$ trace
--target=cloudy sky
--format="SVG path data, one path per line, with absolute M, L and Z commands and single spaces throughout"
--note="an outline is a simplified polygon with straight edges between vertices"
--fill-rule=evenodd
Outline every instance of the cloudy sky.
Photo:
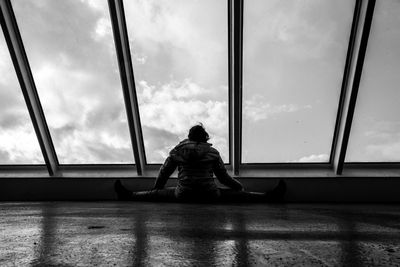
M 253 0 L 246 1 L 244 15 L 243 124 L 243 162 L 327 162 L 329 157 L 353 10 L 355 1 L 343 0 L 334 1 L 308 0 Z M 41 101 L 60 162 L 64 164 L 95 163 L 134 163 L 125 112 L 108 9 L 106 0 L 11 0 L 14 8 Z M 188 127 L 202 121 L 212 137 L 210 141 L 221 153 L 224 160 L 228 160 L 227 4 L 224 0 L 131 0 L 124 3 L 147 159 L 148 163 L 160 163 L 176 143 L 187 136 Z M 396 0 L 378 1 L 366 64 L 367 78 L 363 78 L 349 150 L 348 159 L 353 161 L 376 160 L 400 160 L 400 124 L 395 112 L 400 95 L 395 86 L 381 86 L 399 84 L 400 80 L 397 74 L 400 42 L 399 23 L 400 2 Z M 42 159 L 4 40 L 1 35 L 0 43 L 0 163 L 41 163 Z
M 2 32 L 0 35 L 0 119 L 0 164 L 18 164 L 43 163 L 43 158 L 33 128 L 14 69 L 3 34 Z
M 302 1 L 258 0 L 246 2 L 244 10 L 244 41 L 243 92 L 244 111 L 243 132 L 243 162 L 267 162 L 310 161 L 327 162 L 329 158 L 336 115 L 354 6 L 354 1 L 343 0 L 337 1 L 326 1 L 314 0 Z
M 374 17 L 371 29 L 362 78 L 359 90 L 355 113 L 353 123 L 346 159 L 350 161 L 400 161 L 400 84 L 400 0 L 382 0 L 376 2 Z
M 17 0 L 12 2 L 32 70 L 38 92 L 46 117 L 60 163 L 66 164 L 85 163 L 134 163 L 126 118 L 110 20 L 108 10 L 107 1 L 89 1 L 71 0 L 63 1 L 45 0 L 33 1 Z
M 186 138 L 189 127 L 199 122 L 203 123 L 209 132 L 211 138 L 210 142 L 220 151 L 224 159 L 228 161 L 228 79 L 227 64 L 228 60 L 227 39 L 227 6 L 226 1 L 204 0 L 189 1 L 185 0 L 140 0 L 124 2 L 138 97 L 144 139 L 148 162 L 154 163 L 163 161 L 169 150 L 181 139 Z

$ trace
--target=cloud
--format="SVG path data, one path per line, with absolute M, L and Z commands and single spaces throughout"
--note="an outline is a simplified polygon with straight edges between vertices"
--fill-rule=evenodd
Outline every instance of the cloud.
M 11 59 L 6 42 L 4 38 L 3 33 L 0 33 L 0 89 L 0 110 L 1 108 L 0 116 L 4 116 L 4 112 L 9 112 L 14 111 L 20 107 L 24 105 L 22 95 L 14 68 Z
M 105 9 L 106 11 L 108 7 L 107 5 L 107 1 L 91 0 L 81 0 L 81 2 L 87 5 L 94 10 L 101 12 L 104 12 Z
M 384 161 L 391 162 L 396 162 L 400 161 L 400 141 L 391 141 L 393 142 L 389 142 L 381 144 L 374 144 L 368 145 L 365 149 L 366 154 L 365 154 L 363 158 L 361 158 L 361 161 L 365 161 L 365 160 L 369 161 L 386 162 Z M 400 140 L 400 138 L 397 139 Z
M 290 103 L 300 105 L 307 103 L 314 103 L 318 98 L 330 109 L 337 109 L 337 100 L 339 96 L 340 87 L 351 25 L 353 1 L 322 1 L 314 0 L 278 1 L 259 1 L 249 2 L 245 9 L 243 50 L 243 87 L 246 95 L 261 94 L 267 96 L 268 102 L 272 104 L 285 104 Z
M 98 163 L 131 162 L 132 155 L 111 29 L 108 12 L 107 1 L 86 0 L 78 1 L 22 1 L 14 0 L 13 4 L 49 126 L 60 158 L 63 163 Z M 199 121 L 203 122 L 213 137 L 211 141 L 226 157 L 228 153 L 227 34 L 226 3 L 222 1 L 168 1 L 124 1 L 127 18 L 129 36 L 140 105 L 140 112 L 148 158 L 156 162 L 162 161 L 169 149 L 179 140 L 186 137 L 188 128 Z M 266 49 L 265 42 L 258 38 L 263 34 L 271 34 L 270 39 L 279 45 L 284 44 L 289 48 L 283 52 L 291 58 L 301 59 L 318 57 L 331 50 L 339 39 L 335 33 L 338 27 L 323 13 L 318 21 L 315 15 L 319 1 L 304 2 L 298 0 L 288 13 L 286 8 L 270 9 L 268 14 L 274 12 L 278 16 L 262 16 L 269 21 L 251 29 L 256 31 L 255 45 Z M 312 107 L 289 101 L 281 101 L 277 104 L 258 97 L 244 103 L 244 117 L 258 122 L 280 114 L 297 112 Z M 20 116 L 26 108 L 21 104 L 22 109 L 7 108 L 2 114 L 17 114 L 15 121 L 31 126 Z M 11 115 L 4 115 L 0 120 L 8 132 L 9 139 L 11 135 L 11 126 L 18 130 L 18 124 L 12 125 Z M 0 91 L 0 104 L 12 103 L 14 96 L 6 99 Z M 259 57 L 260 50 L 249 46 L 247 50 Z M 271 5 L 291 5 L 284 1 L 274 1 Z M 4 57 L 0 53 L 0 71 Z M 282 88 L 277 81 L 275 88 Z M 11 144 L 7 149 L 16 150 Z
M 275 105 L 268 103 L 264 96 L 260 95 L 253 95 L 251 99 L 244 101 L 243 109 L 243 113 L 245 117 L 245 119 L 250 120 L 257 122 L 257 121 L 264 120 L 276 115 L 283 113 L 291 113 L 306 109 L 312 109 L 311 105 L 306 105 L 300 106 L 296 104 L 289 104 Z
M 291 162 L 324 162 L 328 162 L 329 160 L 329 155 L 327 154 L 313 154 L 311 155 L 302 157 L 299 159 Z
M 121 122 L 117 121 L 113 122 L 108 121 L 109 125 L 104 128 L 98 126 L 94 129 L 86 125 L 76 124 L 66 125 L 60 128 L 51 129 L 54 143 L 55 142 L 57 154 L 62 164 L 81 163 L 100 163 L 104 164 L 111 163 L 133 163 L 133 156 L 128 131 L 119 131 L 121 127 Z M 123 128 L 125 130 L 126 124 L 122 124 Z
M 0 164 L 34 164 L 43 163 L 42 155 L 33 129 L 25 102 L 21 91 L 8 50 L 3 34 L 0 32 L 0 121 Z
M 278 1 L 256 2 L 249 4 L 245 11 L 246 11 L 245 29 L 251 28 L 251 32 L 245 30 L 244 35 L 251 35 L 252 42 L 245 43 L 252 46 L 246 50 L 256 56 L 259 52 L 259 48 L 264 49 L 266 44 L 279 46 L 278 52 L 280 56 L 288 56 L 293 59 L 304 60 L 324 58 L 330 55 L 330 51 L 334 48 L 346 49 L 347 43 L 335 38 L 343 29 L 335 16 L 339 15 L 350 25 L 352 16 L 352 12 L 349 6 L 354 4 L 341 1 L 323 2 L 315 0 L 301 1 Z
M 41 152 L 39 148 L 38 142 L 32 128 L 32 125 L 27 122 L 11 129 L 2 128 L 0 132 L 0 152 L 2 158 L 0 160 L 0 164 L 43 164 L 43 158 Z
M 181 140 L 177 134 L 171 132 L 166 129 L 161 129 L 153 127 L 149 127 L 144 125 L 142 126 L 143 132 L 144 140 L 146 151 L 147 151 L 146 158 L 148 163 L 160 163 L 164 161 L 168 155 L 169 151 Z
M 110 140 L 108 138 L 108 143 L 104 142 L 98 143 L 91 143 L 87 144 L 87 149 L 86 154 L 92 158 L 91 162 L 97 162 L 99 161 L 103 163 L 108 163 L 106 162 L 112 163 L 116 162 L 123 163 L 133 163 L 133 152 L 131 146 L 121 146 L 113 142 L 109 142 Z M 116 138 L 116 142 L 120 140 L 120 138 Z M 109 154 L 103 152 L 105 151 L 109 151 Z M 81 159 L 77 158 L 78 162 Z M 79 154 L 74 154 L 77 155 Z
M 160 155 L 166 155 L 171 147 L 176 144 L 176 141 L 186 138 L 188 130 L 191 126 L 199 122 L 203 123 L 210 134 L 212 138 L 210 142 L 214 143 L 215 147 L 221 151 L 225 158 L 227 157 L 228 145 L 228 111 L 227 96 L 223 99 L 213 98 L 213 95 L 219 96 L 220 91 L 227 93 L 227 88 L 222 87 L 213 91 L 203 88 L 189 80 L 184 80 L 183 82 L 171 81 L 171 82 L 160 86 L 150 85 L 144 81 L 139 81 L 137 86 L 141 120 L 142 125 L 144 128 L 144 138 L 149 162 L 160 162 Z M 168 137 L 162 141 L 156 138 L 164 139 L 164 135 Z M 157 148 L 155 144 L 159 144 Z
M 10 161 L 11 158 L 8 151 L 0 149 L 0 163 L 3 164 L 14 164 L 16 163 Z
M 33 2 L 17 1 L 13 4 L 26 48 L 41 101 L 60 162 L 65 163 L 101 163 L 132 162 L 131 146 L 122 95 L 107 5 L 107 1 L 63 1 L 61 4 L 46 0 Z M 212 142 L 226 155 L 228 150 L 227 58 L 226 33 L 226 4 L 211 2 L 207 3 L 199 2 L 189 4 L 184 0 L 180 4 L 155 1 L 136 1 L 133 10 L 130 1 L 126 5 L 129 28 L 135 65 L 135 76 L 139 81 L 138 86 L 141 118 L 149 159 L 154 152 L 154 161 L 159 162 L 177 141 L 186 137 L 188 128 L 199 121 L 204 123 L 213 137 Z M 2 121 L 10 129 L 10 119 Z M 73 14 L 74 20 L 70 19 L 66 14 Z
M 372 119 L 363 119 L 359 122 L 355 121 L 356 124 L 353 127 L 346 159 L 348 161 L 355 162 L 360 161 L 385 162 L 385 161 L 389 162 L 400 161 L 400 121 L 395 121 L 379 120 L 371 118 Z
M 124 2 L 127 19 L 128 32 L 136 77 L 152 84 L 169 82 L 170 78 L 181 81 L 189 78 L 202 85 L 219 85 L 227 83 L 227 29 L 226 4 L 222 1 L 186 1 L 182 0 L 174 1 L 135 0 Z
M 97 21 L 95 31 L 95 35 L 93 35 L 93 38 L 97 41 L 98 41 L 102 38 L 106 38 L 105 37 L 109 38 L 113 38 L 112 33 L 112 27 L 111 27 L 109 19 L 105 17 L 104 17 L 102 18 L 101 18 Z
M 137 63 L 135 64 L 139 64 L 141 65 L 146 64 L 147 60 L 147 56 L 146 55 L 142 55 L 137 53 L 133 51 L 132 50 L 131 55 L 132 59 Z
M 211 141 L 225 158 L 228 154 L 228 119 L 227 31 L 226 4 L 222 1 L 201 1 L 189 2 L 184 0 L 172 1 L 136 0 L 124 2 L 130 45 L 134 68 L 145 145 L 149 162 L 162 162 L 170 149 L 179 140 L 186 138 L 189 127 L 199 122 L 204 124 L 212 137 Z
M 11 109 L 3 111 L 1 111 L 0 120 L 0 128 L 7 129 L 7 130 L 18 129 L 20 126 L 31 123 L 29 118 L 30 118 L 27 113 L 27 110 L 23 110 L 24 107 L 18 107 L 20 108 Z
M 133 163 L 133 156 L 117 64 L 107 1 L 84 0 L 80 1 L 70 0 L 56 2 L 49 0 L 28 2 L 16 0 L 13 4 L 32 70 L 40 98 L 60 162 L 65 164 L 94 163 Z

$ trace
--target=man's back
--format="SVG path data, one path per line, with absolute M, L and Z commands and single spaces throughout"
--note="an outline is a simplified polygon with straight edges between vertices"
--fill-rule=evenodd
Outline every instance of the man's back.
M 198 142 L 185 139 L 172 149 L 169 156 L 160 170 L 160 172 L 156 182 L 156 188 L 163 188 L 167 179 L 178 166 L 178 176 L 177 195 L 185 193 L 195 193 L 217 195 L 219 194 L 218 188 L 214 181 L 213 174 L 215 174 L 219 181 L 231 188 L 239 190 L 243 187 L 239 182 L 232 178 L 228 175 L 226 169 L 218 151 L 206 142 Z
M 213 179 L 213 166 L 217 163 L 220 156 L 216 149 L 212 148 L 211 144 L 202 142 L 196 142 L 188 140 L 184 140 L 175 147 L 170 153 L 170 157 L 177 163 L 178 169 L 178 177 L 180 182 L 184 182 L 186 180 L 193 180 L 193 182 L 206 180 Z

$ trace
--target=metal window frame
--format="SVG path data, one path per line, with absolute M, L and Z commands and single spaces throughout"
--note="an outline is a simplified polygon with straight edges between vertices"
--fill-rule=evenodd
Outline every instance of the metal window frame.
M 131 57 L 130 52 L 130 48 L 125 16 L 124 8 L 122 0 L 108 0 L 109 10 L 112 24 L 113 32 L 119 67 L 124 99 L 132 146 L 136 166 L 137 174 L 142 175 L 146 167 L 146 158 L 145 154 L 142 130 L 140 119 L 139 109 L 136 91 L 136 87 Z
M 29 113 L 42 153 L 46 167 L 50 176 L 56 175 L 59 165 L 58 159 L 54 147 L 43 111 L 34 81 L 20 33 L 10 0 L 2 0 L 0 3 L 0 19 L 6 41 L 20 85 Z
M 233 112 L 233 107 L 231 99 L 233 93 L 232 88 L 233 80 L 232 57 L 233 54 L 232 39 L 233 22 L 232 17 L 232 0 L 226 0 L 227 6 L 227 29 L 228 37 L 227 35 L 228 56 L 227 54 L 228 60 L 228 64 L 227 68 L 228 72 L 228 129 L 228 136 L 229 156 L 228 154 L 230 168 L 233 166 L 233 149 L 232 134 L 233 126 L 232 122 Z
M 341 177 L 344 167 L 347 174 L 353 177 L 366 176 L 376 177 L 384 175 L 400 176 L 400 162 L 372 162 L 348 163 L 344 161 L 350 133 L 369 35 L 376 0 L 356 0 L 340 95 L 330 158 L 329 163 L 242 163 L 241 159 L 242 139 L 242 104 L 243 16 L 244 0 L 227 0 L 228 18 L 228 55 L 229 153 L 230 164 L 226 164 L 235 176 L 263 178 L 274 177 Z M 10 0 L 0 0 L 0 14 L 1 24 L 16 72 L 43 155 L 46 165 L 0 165 L 0 177 L 19 177 L 25 175 L 32 177 L 42 177 L 45 169 L 50 177 L 91 177 L 102 178 L 125 177 L 129 178 L 152 177 L 156 176 L 160 164 L 148 164 L 146 160 L 136 89 L 125 16 L 123 4 L 123 0 L 108 0 L 109 9 L 118 61 L 125 106 L 127 114 L 133 153 L 135 158 L 135 164 L 59 164 L 49 131 L 36 89 L 30 67 L 12 8 Z
M 340 138 L 343 134 L 343 132 L 339 131 L 341 129 L 342 117 L 344 111 L 345 103 L 345 98 L 347 90 L 349 83 L 349 78 L 351 74 L 351 68 L 353 60 L 355 47 L 356 37 L 357 36 L 360 19 L 360 16 L 362 4 L 362 0 L 356 0 L 353 16 L 349 41 L 346 58 L 343 76 L 340 95 L 339 98 L 339 102 L 335 125 L 334 134 L 331 148 L 330 163 L 334 164 L 336 154 L 339 153 L 338 148 Z
M 229 85 L 230 119 L 229 117 L 230 125 L 230 160 L 232 171 L 234 175 L 239 175 L 240 171 L 241 163 L 242 137 L 242 65 L 243 51 L 242 47 L 243 43 L 243 10 L 244 0 L 228 0 L 228 14 L 229 21 L 228 25 L 229 55 Z
M 364 61 L 367 49 L 369 35 L 373 17 L 376 0 L 362 0 L 360 4 L 358 18 L 354 26 L 358 28 L 355 32 L 353 43 L 350 52 L 354 54 L 349 60 L 347 67 L 349 81 L 344 85 L 344 92 L 341 112 L 338 116 L 340 120 L 338 123 L 339 128 L 337 131 L 337 136 L 333 158 L 333 168 L 336 174 L 340 175 L 343 171 L 346 153 L 349 140 L 350 134 L 356 103 L 358 91 L 361 79 Z

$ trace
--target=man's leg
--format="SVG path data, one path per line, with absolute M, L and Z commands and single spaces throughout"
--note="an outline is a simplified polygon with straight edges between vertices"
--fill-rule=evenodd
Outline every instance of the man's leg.
M 267 201 L 265 193 L 253 192 L 242 191 L 238 191 L 231 189 L 220 188 L 220 199 L 219 197 L 220 202 L 240 202 L 238 203 L 247 202 L 245 203 L 252 202 L 265 202 Z
M 221 194 L 220 201 L 223 202 L 284 202 L 284 197 L 286 190 L 286 183 L 282 180 L 280 180 L 277 186 L 273 190 L 263 193 L 257 192 L 237 191 L 230 189 L 220 189 Z
M 118 179 L 113 186 L 117 194 L 119 200 L 153 201 L 178 201 L 176 200 L 184 201 L 198 201 L 198 200 L 210 202 L 218 201 L 225 202 L 283 202 L 286 189 L 286 183 L 282 180 L 280 180 L 277 186 L 272 190 L 264 193 L 256 192 L 237 191 L 230 189 L 219 189 L 220 197 L 218 193 L 209 195 L 204 193 L 204 192 L 198 195 L 193 192 L 188 192 L 191 190 L 177 190 L 173 187 L 157 190 L 152 190 L 136 192 L 132 192 L 124 187 Z
M 117 180 L 114 185 L 114 189 L 117 194 L 117 196 L 118 200 L 143 201 L 176 201 L 175 194 L 174 196 L 175 188 L 171 187 L 163 189 L 159 189 L 143 191 L 133 192 L 125 188 L 119 180 Z
M 215 188 L 211 187 L 209 188 L 200 188 L 194 189 L 178 185 L 175 190 L 175 195 L 176 199 L 180 202 L 190 202 L 209 203 L 218 202 L 220 195 L 220 191 L 215 185 Z

